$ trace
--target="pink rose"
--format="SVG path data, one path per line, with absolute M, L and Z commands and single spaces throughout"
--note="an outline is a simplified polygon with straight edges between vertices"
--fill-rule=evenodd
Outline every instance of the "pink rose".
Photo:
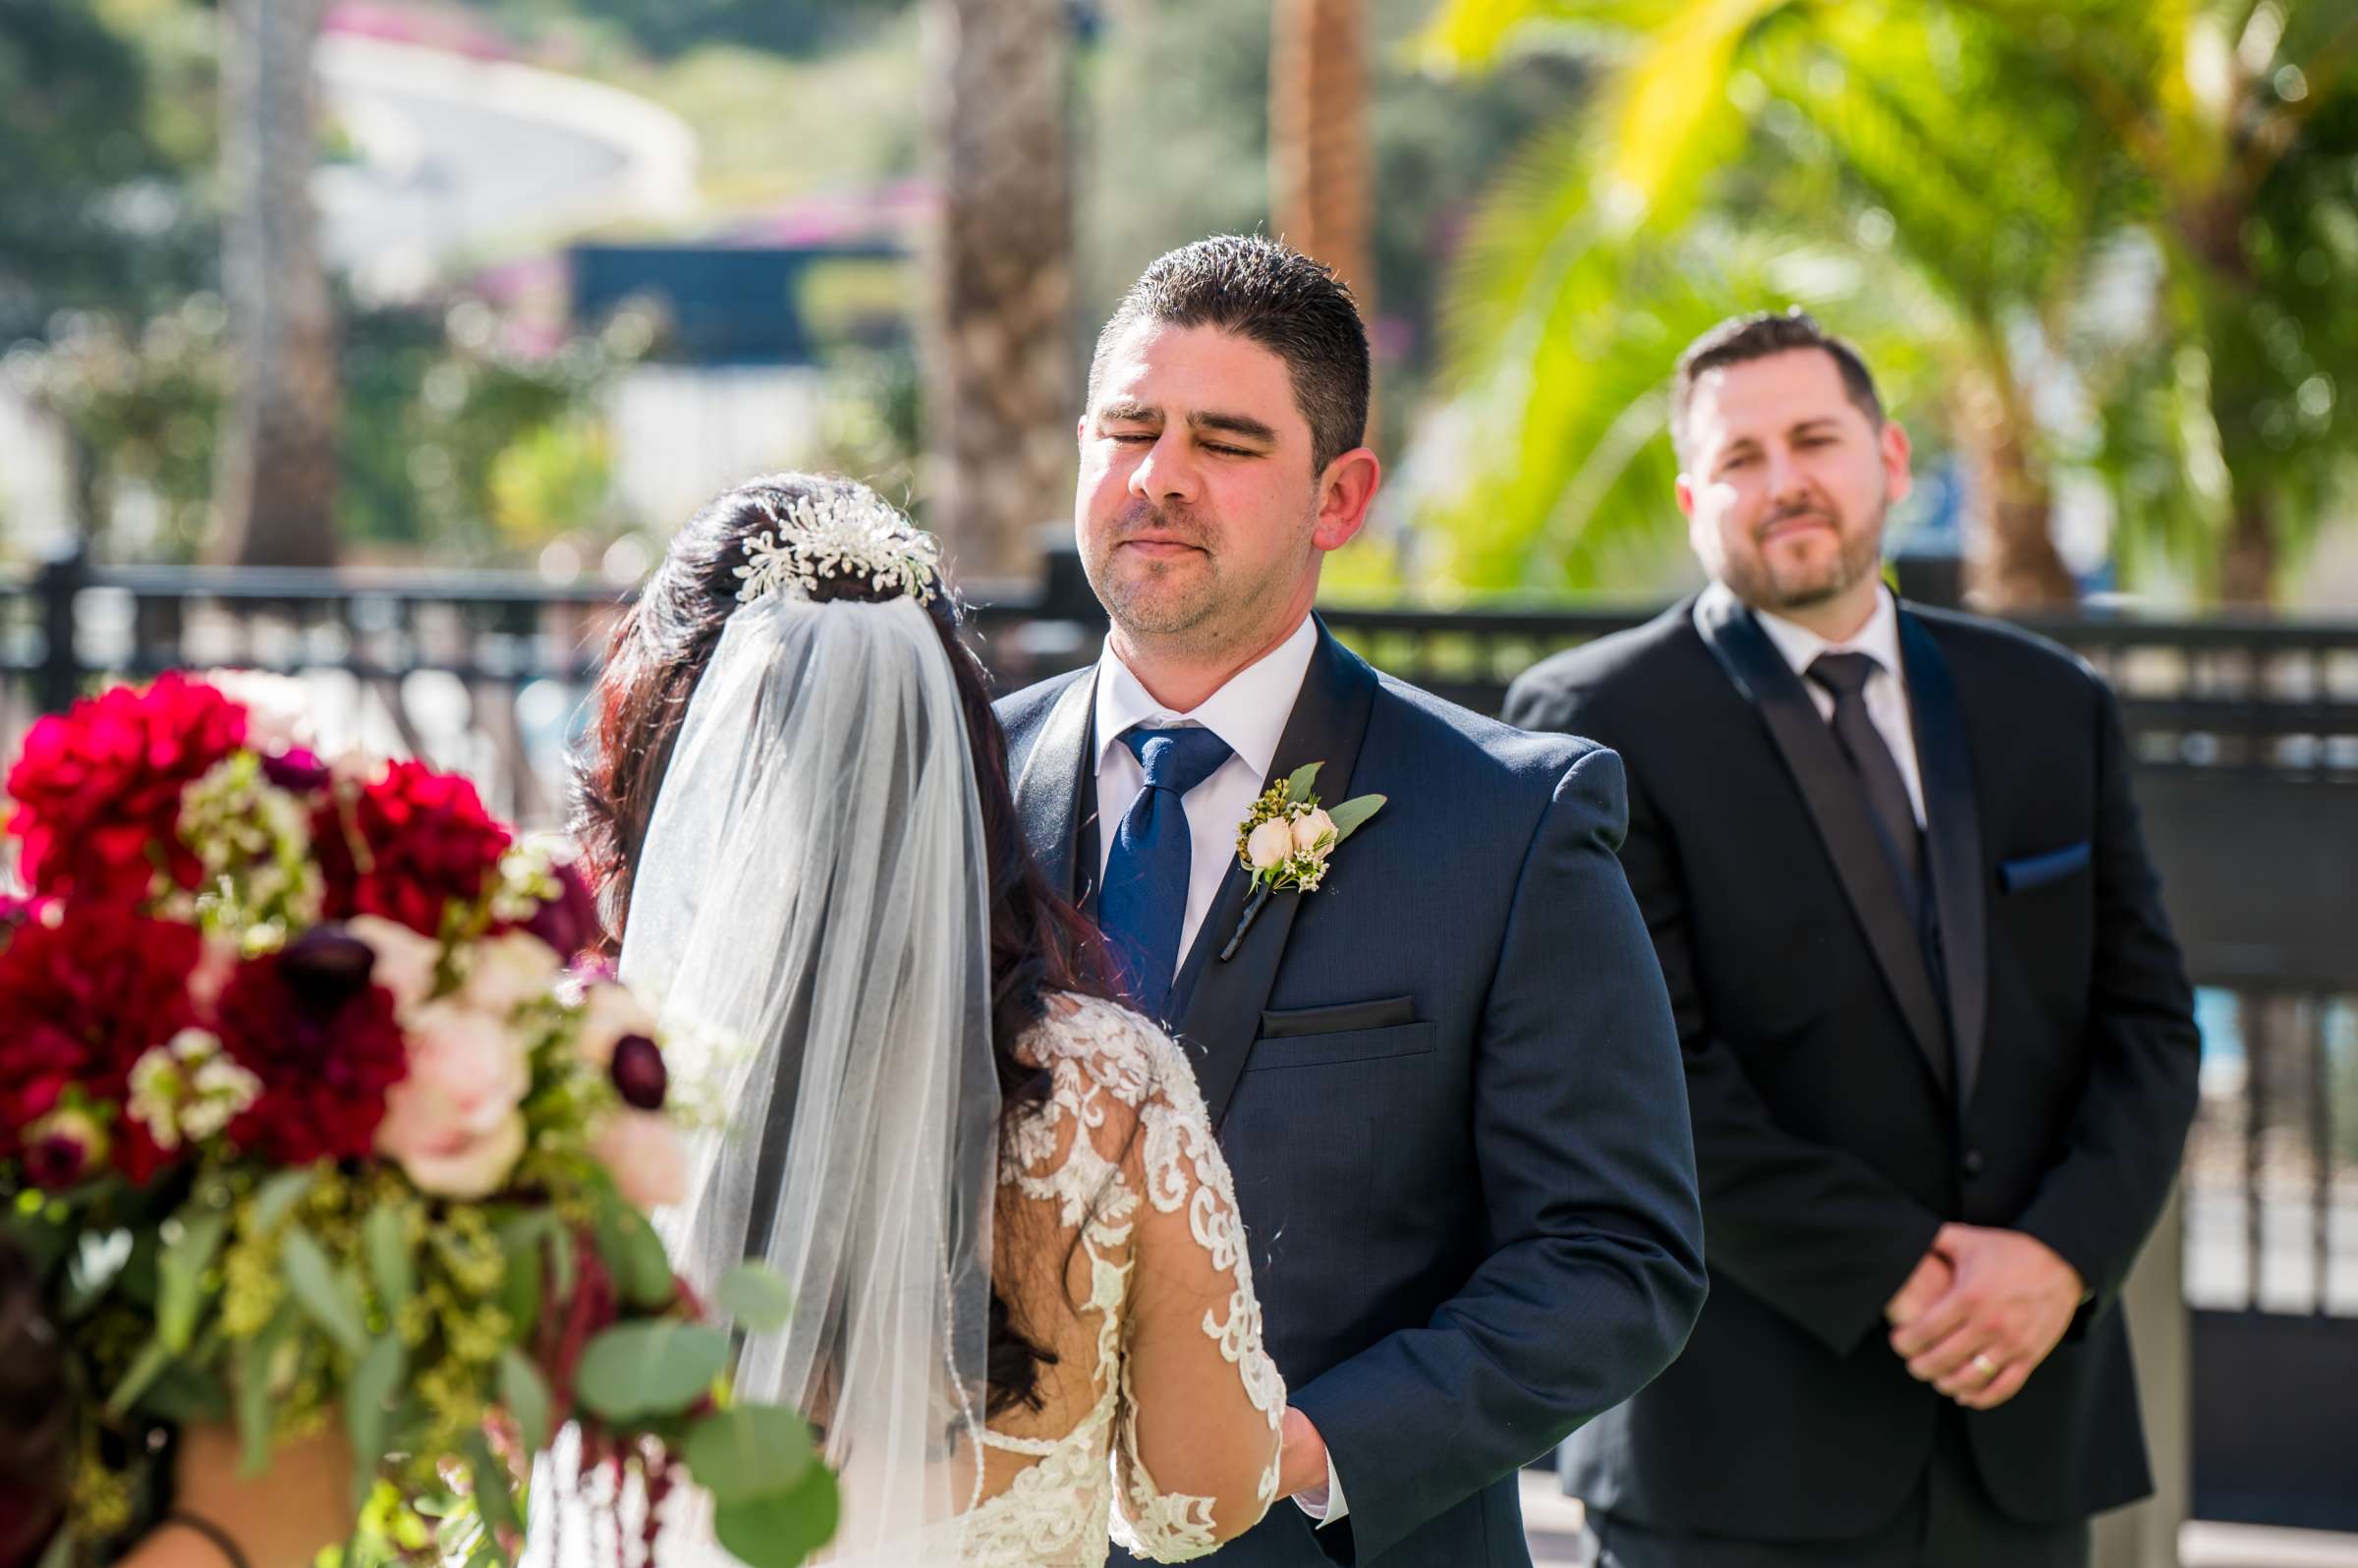
M 468 1003 L 487 1014 L 504 1020 L 526 1001 L 550 996 L 563 963 L 555 951 L 538 938 L 519 929 L 477 943 L 469 955 L 469 967 L 463 990 Z
M 348 933 L 369 947 L 375 956 L 370 979 L 393 994 L 399 1014 L 406 1018 L 433 994 L 441 949 L 439 942 L 415 931 L 400 923 L 375 915 L 359 915 L 344 924 Z
M 1263 822 L 1254 828 L 1248 838 L 1246 854 L 1254 870 L 1266 871 L 1279 866 L 1292 855 L 1294 844 L 1291 826 L 1285 819 L 1280 818 Z
M 522 1112 L 512 1111 L 488 1133 L 442 1150 L 415 1153 L 402 1160 L 404 1170 L 421 1191 L 460 1201 L 481 1200 L 497 1192 L 526 1148 L 527 1129 Z
M 590 1138 L 590 1153 L 608 1170 L 625 1200 L 644 1212 L 683 1202 L 687 1193 L 686 1149 L 675 1126 L 659 1113 L 625 1109 L 602 1119 Z
M 385 1117 L 376 1134 L 377 1151 L 397 1161 L 422 1192 L 462 1199 L 481 1198 L 497 1188 L 524 1149 L 524 1126 L 517 1109 L 530 1087 L 530 1066 L 523 1043 L 498 1020 L 449 999 L 420 1006 L 409 1023 L 409 1075 L 387 1092 Z

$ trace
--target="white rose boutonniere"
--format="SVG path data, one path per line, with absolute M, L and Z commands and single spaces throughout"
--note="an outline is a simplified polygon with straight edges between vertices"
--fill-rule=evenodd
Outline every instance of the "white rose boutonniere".
M 1240 863 L 1251 873 L 1253 889 L 1237 928 L 1219 955 L 1223 962 L 1233 956 L 1270 893 L 1282 891 L 1314 892 L 1323 883 L 1333 850 L 1384 807 L 1386 796 L 1372 794 L 1344 802 L 1329 812 L 1321 808 L 1313 788 L 1322 763 L 1312 761 L 1261 796 L 1238 826 L 1237 847 Z

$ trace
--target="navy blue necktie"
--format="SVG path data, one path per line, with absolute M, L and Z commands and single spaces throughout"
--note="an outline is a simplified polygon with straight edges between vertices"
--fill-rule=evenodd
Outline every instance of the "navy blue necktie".
M 1182 797 L 1210 777 L 1232 756 L 1230 747 L 1210 730 L 1199 727 L 1152 729 L 1135 726 L 1118 737 L 1140 760 L 1146 780 L 1117 826 L 1097 902 L 1098 922 L 1121 962 L 1131 998 L 1146 1015 L 1161 1020 L 1175 980 L 1194 854 Z

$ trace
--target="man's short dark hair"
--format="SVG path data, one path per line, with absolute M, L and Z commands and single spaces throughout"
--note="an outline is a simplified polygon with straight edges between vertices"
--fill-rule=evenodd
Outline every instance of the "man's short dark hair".
M 1367 333 L 1349 290 L 1330 268 L 1277 242 L 1258 236 L 1222 235 L 1198 241 L 1168 252 L 1152 262 L 1127 292 L 1098 336 L 1091 364 L 1089 396 L 1095 404 L 1100 367 L 1114 343 L 1138 321 L 1218 328 L 1253 341 L 1285 361 L 1298 409 L 1311 428 L 1314 468 L 1321 473 L 1331 460 L 1363 443 L 1370 400 L 1371 370 Z
M 1697 382 L 1707 371 L 1797 350 L 1818 350 L 1831 357 L 1840 374 L 1849 399 L 1878 430 L 1882 425 L 1884 415 L 1873 377 L 1858 350 L 1843 339 L 1827 334 L 1808 312 L 1795 306 L 1784 312 L 1760 312 L 1724 319 L 1697 338 L 1679 357 L 1672 386 L 1670 422 L 1674 446 L 1683 457 L 1686 450 L 1688 415 Z

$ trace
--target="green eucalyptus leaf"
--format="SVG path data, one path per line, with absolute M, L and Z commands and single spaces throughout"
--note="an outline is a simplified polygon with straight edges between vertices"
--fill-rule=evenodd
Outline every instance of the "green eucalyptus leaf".
M 689 1430 L 683 1455 L 696 1484 L 724 1501 L 785 1491 L 799 1484 L 814 1455 L 809 1426 L 799 1412 L 785 1406 L 739 1405 L 702 1418 Z
M 379 1465 L 389 1445 L 387 1438 L 392 1417 L 392 1406 L 407 1372 L 407 1353 L 399 1338 L 389 1333 L 372 1341 L 345 1386 L 343 1397 L 344 1412 L 355 1460 L 355 1508 L 365 1505 L 373 1491 Z
M 256 1234 L 267 1233 L 283 1220 L 309 1192 L 315 1180 L 315 1169 L 307 1168 L 284 1171 L 266 1180 L 257 1191 L 250 1218 L 252 1229 Z
M 281 1265 L 290 1293 L 306 1312 L 348 1355 L 358 1358 L 368 1349 L 365 1316 L 360 1300 L 348 1281 L 340 1277 L 319 1243 L 299 1224 L 289 1229 L 281 1244 Z
M 502 1352 L 498 1370 L 500 1401 L 516 1421 L 526 1449 L 535 1454 L 546 1447 L 552 1435 L 552 1397 L 536 1366 L 513 1346 Z
M 825 1466 L 813 1465 L 793 1489 L 741 1499 L 716 1501 L 713 1528 L 717 1541 L 752 1568 L 795 1568 L 831 1539 L 837 1527 L 839 1503 L 834 1475 Z
M 1329 815 L 1335 825 L 1337 846 L 1376 814 L 1387 802 L 1388 797 L 1378 794 L 1371 794 L 1347 801 L 1333 809 Z
M 724 1333 L 711 1327 L 671 1320 L 626 1323 L 603 1331 L 589 1342 L 576 1375 L 576 1394 L 591 1413 L 618 1423 L 680 1411 L 705 1390 L 727 1363 L 730 1342 Z
M 535 1232 L 529 1243 L 521 1247 L 510 1246 L 505 1253 L 505 1269 L 499 1296 L 500 1307 L 508 1322 L 510 1343 L 522 1344 L 538 1324 L 542 1306 L 544 1233 Z
M 719 1281 L 714 1294 L 714 1304 L 738 1328 L 749 1333 L 770 1333 L 785 1327 L 791 1316 L 793 1303 L 792 1289 L 777 1272 L 758 1264 L 747 1263 L 733 1269 Z
M 273 1370 L 278 1350 L 297 1325 L 298 1316 L 294 1302 L 282 1302 L 264 1327 L 241 1348 L 237 1369 L 236 1417 L 243 1443 L 240 1474 L 249 1480 L 265 1472 L 269 1461 L 275 1411 Z
M 523 1522 L 515 1509 L 512 1476 L 491 1450 L 480 1431 L 470 1434 L 464 1445 L 474 1484 L 477 1509 L 495 1541 L 499 1530 L 522 1532 Z M 505 1551 L 501 1550 L 498 1561 L 507 1562 Z
M 401 1206 L 382 1204 L 371 1211 L 362 1226 L 363 1248 L 373 1283 L 388 1315 L 399 1314 L 414 1298 L 418 1290 L 416 1266 Z
M 185 1352 L 191 1344 L 202 1300 L 201 1287 L 204 1272 L 209 1268 L 225 1238 L 230 1219 L 220 1212 L 202 1212 L 183 1220 L 178 1238 L 164 1250 L 159 1260 L 158 1337 L 173 1353 Z
M 1289 776 L 1287 783 L 1287 798 L 1290 803 L 1299 804 L 1309 802 L 1312 796 L 1317 776 L 1322 766 L 1322 761 L 1314 761 L 1294 770 Z
M 106 1414 L 118 1419 L 128 1412 L 148 1388 L 173 1362 L 175 1353 L 159 1333 L 147 1341 L 118 1383 L 106 1402 Z
M 619 1293 L 628 1304 L 648 1312 L 661 1312 L 677 1299 L 676 1281 L 665 1249 L 644 1216 L 617 1200 L 595 1228 L 599 1252 L 613 1275 Z

